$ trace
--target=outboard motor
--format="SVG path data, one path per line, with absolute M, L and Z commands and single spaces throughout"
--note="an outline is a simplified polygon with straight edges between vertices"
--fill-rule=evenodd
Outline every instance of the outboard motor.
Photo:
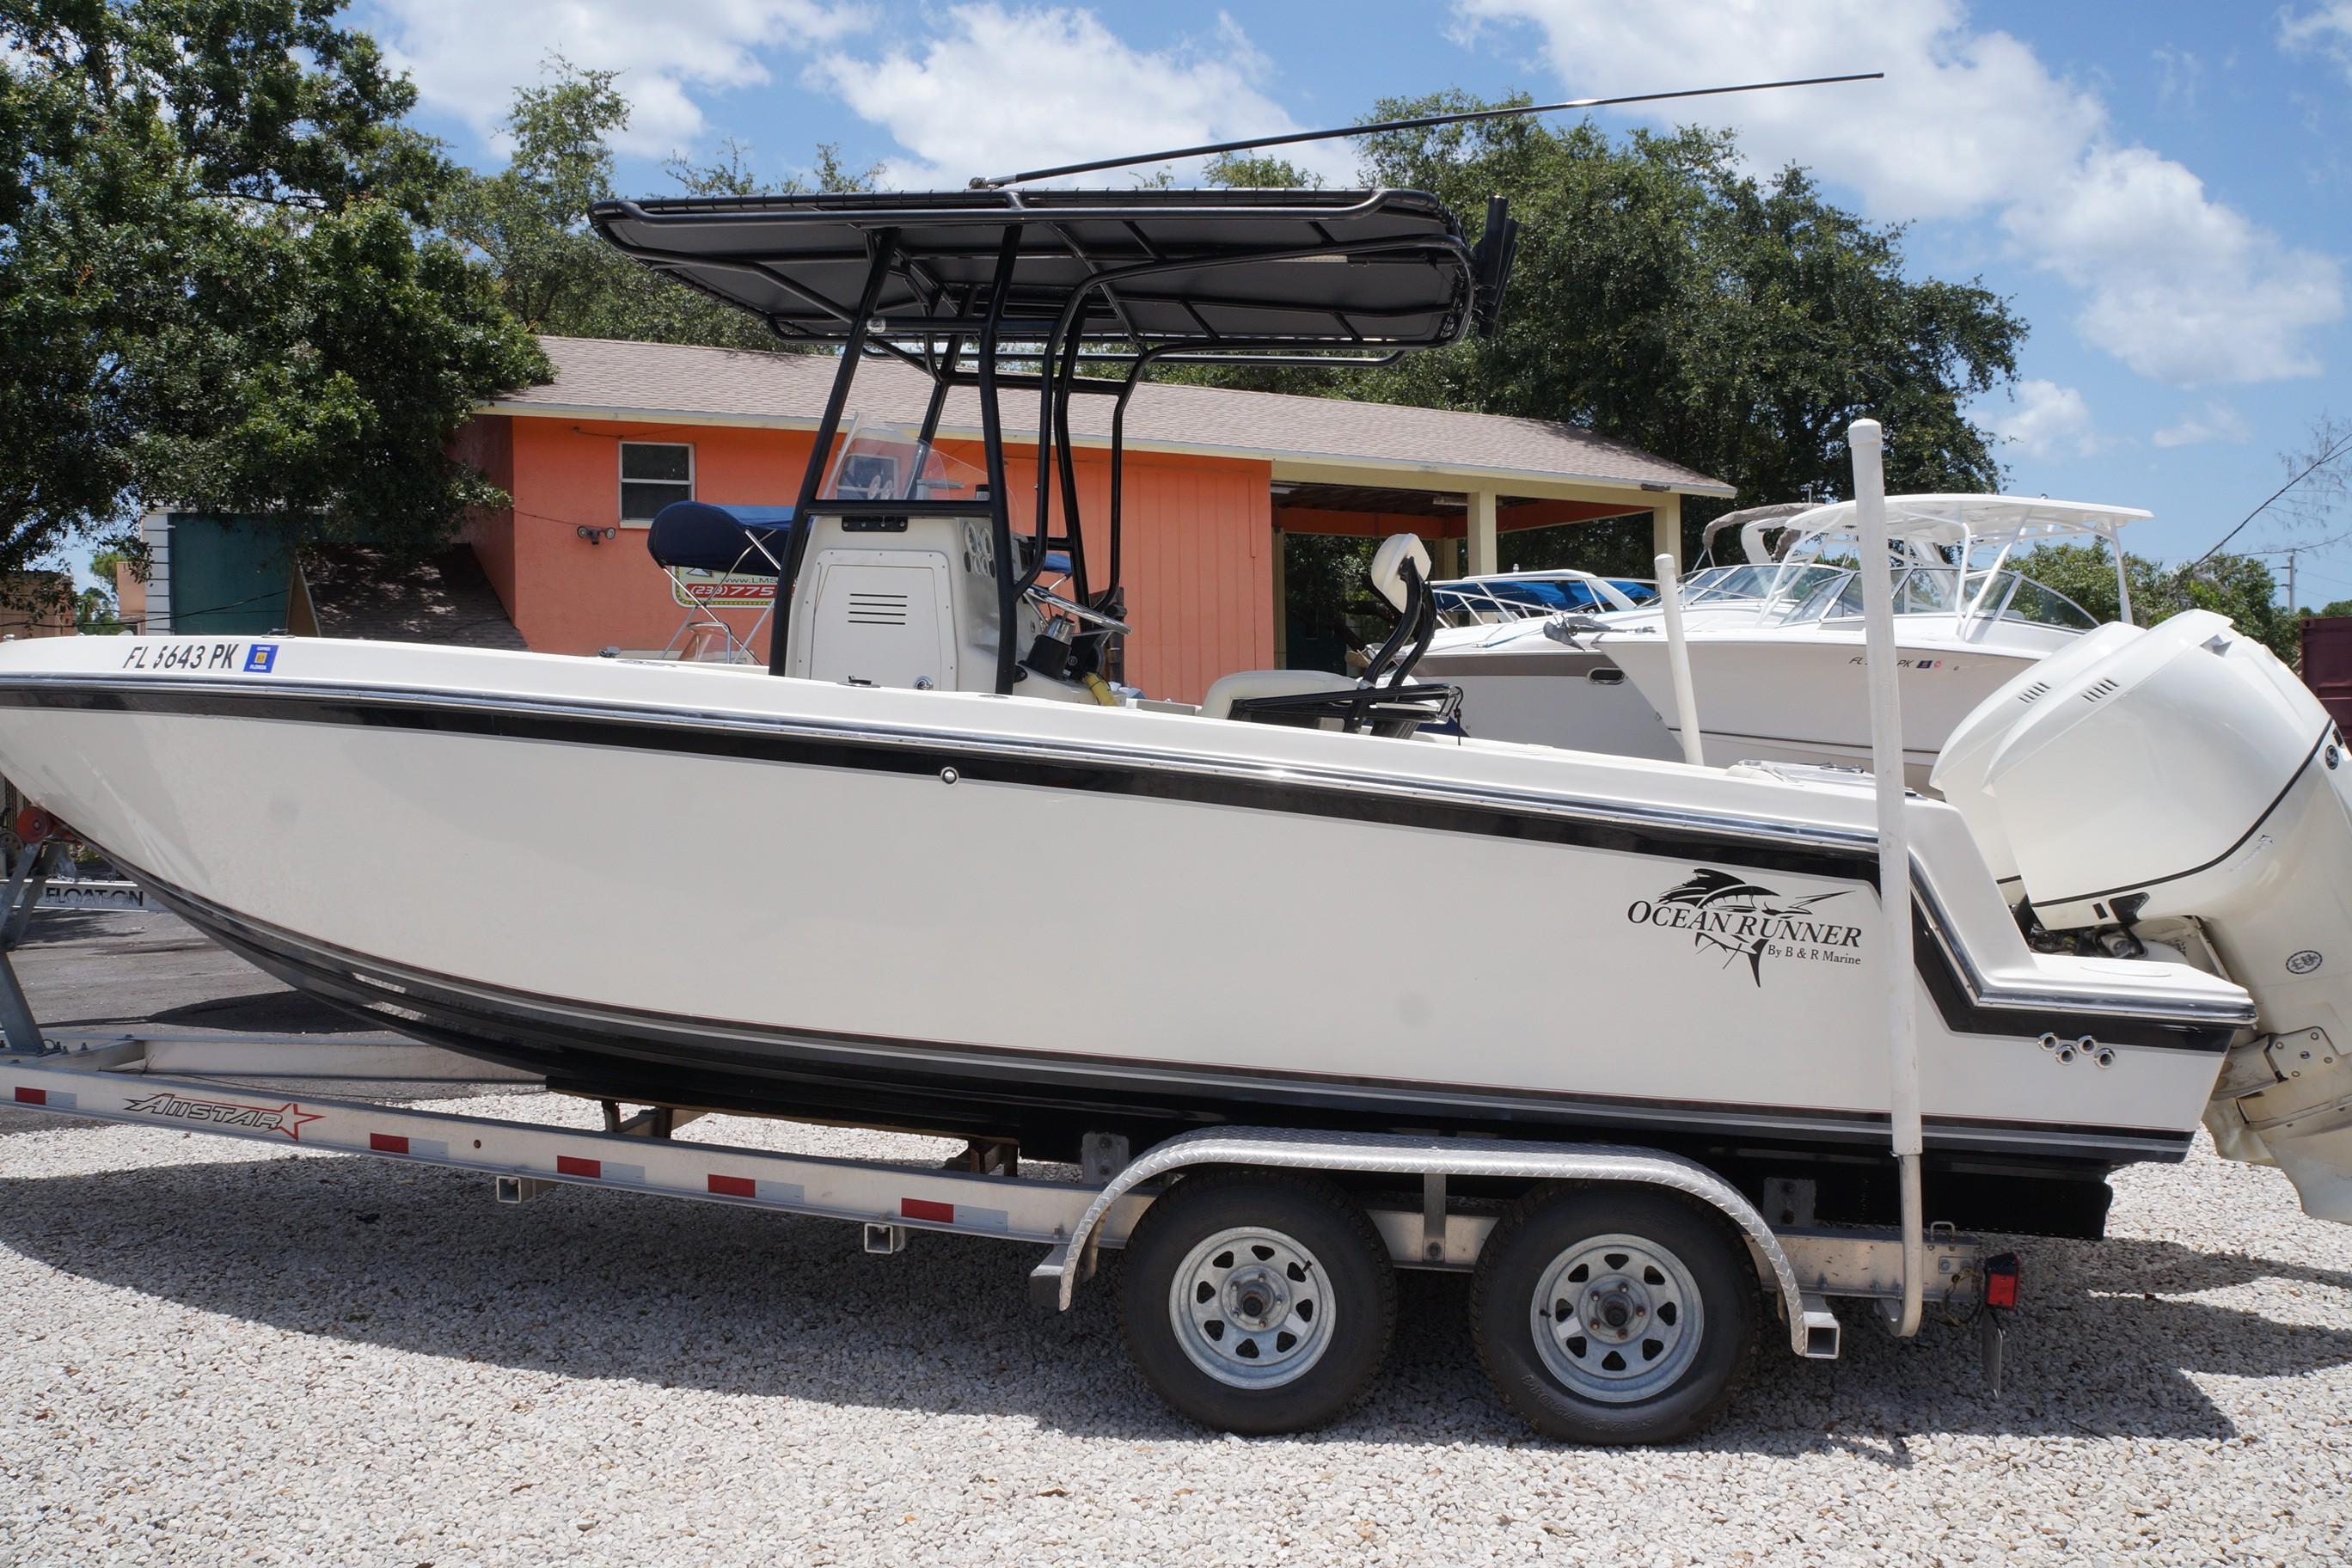
M 2312 1215 L 2352 1224 L 2352 768 L 2330 715 L 2281 661 L 2216 613 L 2190 610 L 2150 629 L 2110 626 L 2013 679 L 1963 721 L 1937 763 L 1933 784 L 1967 819 L 2035 943 L 2127 959 L 2148 950 L 2222 974 L 2247 989 L 2260 1012 L 2259 1034 L 2230 1051 L 2204 1119 L 2224 1157 L 2280 1167 Z

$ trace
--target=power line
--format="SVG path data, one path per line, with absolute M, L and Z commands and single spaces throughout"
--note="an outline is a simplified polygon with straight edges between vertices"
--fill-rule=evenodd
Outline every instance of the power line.
M 2246 526 L 2269 507 L 2311 474 L 2352 448 L 2352 434 L 2347 434 L 2253 509 L 2205 553 L 2180 569 L 2183 574 L 2195 569 L 2218 553 Z

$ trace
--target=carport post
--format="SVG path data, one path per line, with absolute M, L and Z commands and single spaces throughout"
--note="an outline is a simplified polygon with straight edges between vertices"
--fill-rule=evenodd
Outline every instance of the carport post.
M 1467 495 L 1467 542 L 1469 560 L 1466 576 L 1480 576 L 1493 574 L 1499 570 L 1497 538 L 1497 497 L 1492 491 L 1472 490 Z
M 1680 493 L 1669 492 L 1658 496 L 1653 508 L 1653 555 L 1668 554 L 1673 556 L 1679 569 L 1684 563 L 1682 536 L 1682 499 Z

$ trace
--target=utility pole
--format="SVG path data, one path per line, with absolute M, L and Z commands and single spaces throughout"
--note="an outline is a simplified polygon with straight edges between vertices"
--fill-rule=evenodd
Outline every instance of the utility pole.
M 2286 563 L 2283 584 L 2287 614 L 2291 618 L 2297 614 L 2299 607 L 2296 593 L 2296 574 L 2297 558 L 2302 546 L 2294 546 L 2264 551 L 2252 551 L 2242 552 L 2246 556 L 2254 558 L 2284 556 Z

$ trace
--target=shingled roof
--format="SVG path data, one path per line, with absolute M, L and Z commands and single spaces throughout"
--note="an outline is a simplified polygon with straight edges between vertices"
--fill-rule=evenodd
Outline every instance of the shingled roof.
M 1174 384 L 1147 383 L 1134 395 L 1127 418 L 1126 444 L 1133 451 L 1172 450 L 1299 464 L 1392 468 L 1430 479 L 1433 471 L 1463 479 L 1570 483 L 1730 497 L 1735 487 L 1574 425 L 1547 420 Z M 814 427 L 838 363 L 833 355 L 760 353 L 681 345 L 546 337 L 540 340 L 556 370 L 554 381 L 499 397 L 488 411 L 520 416 Z M 919 425 L 931 387 L 923 374 L 897 361 L 875 360 L 861 367 L 853 396 L 856 412 L 895 423 Z M 1107 397 L 1072 399 L 1073 433 L 1081 446 L 1108 445 L 1110 412 Z M 976 393 L 960 388 L 949 396 L 940 428 L 942 436 L 977 439 L 981 416 Z M 1037 396 L 1010 393 L 1003 399 L 1008 439 L 1034 441 Z
M 320 636 L 415 642 L 523 651 L 528 645 L 509 618 L 471 548 L 460 544 L 397 573 L 386 569 L 383 552 L 369 545 L 319 545 L 304 552 L 302 572 Z

